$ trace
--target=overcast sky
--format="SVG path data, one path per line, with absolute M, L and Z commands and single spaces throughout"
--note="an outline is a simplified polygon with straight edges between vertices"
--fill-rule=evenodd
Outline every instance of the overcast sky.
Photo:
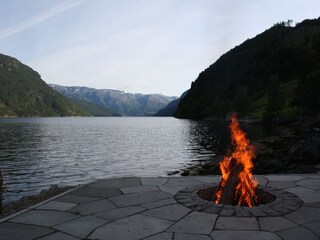
M 320 0 L 314 0 L 0 0 L 0 53 L 13 56 L 40 73 L 44 81 L 67 86 L 85 86 L 103 89 L 116 89 L 134 93 L 160 93 L 173 96 L 178 96 L 190 87 L 191 82 L 195 80 L 200 72 L 216 61 L 223 53 L 262 32 L 277 22 L 291 19 L 295 22 L 320 17 Z

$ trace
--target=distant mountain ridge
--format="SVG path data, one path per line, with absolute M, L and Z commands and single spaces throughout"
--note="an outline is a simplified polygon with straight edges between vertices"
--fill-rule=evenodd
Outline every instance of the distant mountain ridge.
M 124 116 L 150 116 L 154 114 L 164 107 L 170 102 L 178 98 L 176 97 L 170 97 L 159 94 L 137 94 L 127 93 L 122 91 L 109 89 L 97 89 L 86 87 L 73 86 L 69 87 L 53 84 L 49 84 L 52 88 L 67 97 L 74 100 L 78 100 L 90 102 L 99 105 L 104 106 L 109 109 Z
M 173 116 L 176 111 L 181 100 L 182 99 L 185 97 L 188 92 L 188 90 L 187 90 L 178 98 L 174 100 L 167 105 L 163 108 L 158 111 L 154 116 L 163 116 L 161 117 L 169 116 Z
M 43 117 L 54 116 L 88 116 L 92 115 L 88 112 L 71 103 L 68 99 L 52 89 L 42 80 L 40 74 L 18 60 L 12 57 L 6 55 L 0 54 L 0 116 L 5 117 L 30 117 L 39 116 Z

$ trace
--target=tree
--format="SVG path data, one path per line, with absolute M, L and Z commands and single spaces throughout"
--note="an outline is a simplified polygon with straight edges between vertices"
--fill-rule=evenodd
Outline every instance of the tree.
M 242 114 L 246 114 L 250 111 L 251 105 L 251 100 L 250 102 L 248 91 L 246 87 L 241 87 L 239 88 L 238 88 L 234 97 L 234 101 L 233 102 L 234 108 L 238 113 Z
M 312 72 L 305 78 L 300 80 L 298 86 L 295 91 L 295 95 L 293 103 L 297 105 L 299 109 L 300 114 L 304 115 L 315 116 L 320 113 L 320 71 L 318 70 Z
M 270 120 L 274 117 L 280 113 L 283 108 L 285 103 L 285 99 L 282 95 L 279 90 L 280 86 L 277 76 L 271 76 L 269 90 L 268 88 L 267 99 L 268 102 L 264 113 L 264 119 L 266 120 Z

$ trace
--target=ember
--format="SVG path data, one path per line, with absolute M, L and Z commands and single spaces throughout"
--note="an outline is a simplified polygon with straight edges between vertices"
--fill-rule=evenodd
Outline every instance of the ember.
M 229 150 L 227 155 L 220 164 L 221 174 L 222 172 L 222 178 L 216 192 L 214 199 L 214 203 L 230 204 L 234 204 L 252 207 L 253 206 L 258 204 L 258 198 L 256 194 L 256 190 L 259 182 L 253 178 L 252 173 L 253 164 L 252 159 L 255 158 L 254 150 L 254 146 L 250 144 L 245 132 L 241 129 L 237 119 L 237 114 L 233 114 L 231 117 L 231 122 L 229 126 L 231 133 L 231 137 L 233 149 Z

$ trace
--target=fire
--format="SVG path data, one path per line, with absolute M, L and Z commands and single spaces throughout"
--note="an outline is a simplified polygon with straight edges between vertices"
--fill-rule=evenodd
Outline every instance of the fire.
M 231 117 L 231 122 L 229 126 L 231 133 L 231 141 L 232 139 L 233 151 L 229 150 L 227 156 L 226 155 L 221 163 L 220 161 L 220 166 L 222 177 L 219 189 L 216 194 L 215 203 L 219 203 L 219 202 L 223 188 L 228 180 L 231 171 L 229 163 L 234 158 L 237 164 L 241 164 L 243 168 L 238 177 L 238 184 L 236 185 L 236 189 L 234 198 L 235 202 L 239 205 L 246 205 L 252 207 L 257 201 L 257 196 L 255 191 L 258 185 L 258 181 L 252 177 L 252 172 L 253 164 L 252 159 L 255 158 L 254 150 L 254 146 L 250 144 L 245 132 L 241 129 L 239 124 L 237 120 L 237 114 L 233 114 Z

